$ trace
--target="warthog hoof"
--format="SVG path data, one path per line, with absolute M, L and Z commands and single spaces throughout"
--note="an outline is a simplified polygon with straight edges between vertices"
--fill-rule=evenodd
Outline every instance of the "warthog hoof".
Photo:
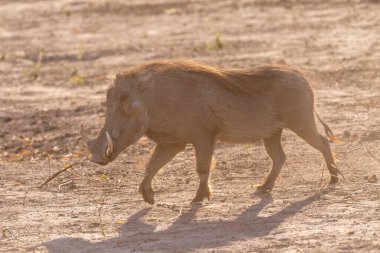
M 339 179 L 337 175 L 332 175 L 330 179 L 329 185 L 330 183 L 330 185 L 333 184 L 337 184 L 339 181 Z
M 274 185 L 270 184 L 263 183 L 265 184 L 258 185 L 257 184 L 255 193 L 266 193 L 270 192 L 273 188 Z
M 206 188 L 202 188 L 204 189 L 199 188 L 197 191 L 196 195 L 191 202 L 191 204 L 202 202 L 203 202 L 204 198 L 207 198 L 209 201 L 211 198 L 211 194 L 209 189 L 208 187 Z
M 150 185 L 146 185 L 143 183 L 142 182 L 139 189 L 139 193 L 141 193 L 143 197 L 144 201 L 152 205 L 155 203 L 154 198 L 154 192 L 151 186 Z

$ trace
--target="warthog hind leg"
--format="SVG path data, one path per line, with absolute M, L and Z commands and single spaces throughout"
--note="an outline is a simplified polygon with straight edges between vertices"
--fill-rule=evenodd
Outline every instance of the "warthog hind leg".
M 330 147 L 329 142 L 327 138 L 319 134 L 317 134 L 313 136 L 309 136 L 306 138 L 304 138 L 310 145 L 321 152 L 325 160 L 326 165 L 330 174 L 330 184 L 335 184 L 339 182 L 339 180 L 338 175 L 339 171 L 333 157 Z
M 197 192 L 191 203 L 195 203 L 202 202 L 206 197 L 209 201 L 211 198 L 211 194 L 208 183 L 209 174 L 199 174 L 200 182 Z
M 201 202 L 206 198 L 210 200 L 211 195 L 208 183 L 209 179 L 211 162 L 212 160 L 212 156 L 214 151 L 215 139 L 209 135 L 194 143 L 195 150 L 196 154 L 196 168 L 200 181 L 198 189 L 196 194 L 191 203 Z
M 321 152 L 323 156 L 328 169 L 330 174 L 330 184 L 336 184 L 339 180 L 338 175 L 339 171 L 333 157 L 330 147 L 328 139 L 322 135 L 318 133 L 314 120 L 314 118 L 303 122 L 303 125 L 297 126 L 291 128 L 295 133 L 303 139 L 310 145 L 314 148 Z
M 274 186 L 275 182 L 277 178 L 280 173 L 286 158 L 285 154 L 282 148 L 280 140 L 281 140 L 282 129 L 273 134 L 272 136 L 264 139 L 264 143 L 267 153 L 271 159 L 272 161 L 272 168 L 264 183 L 263 184 L 258 186 L 257 189 L 260 192 L 267 192 L 271 191 Z

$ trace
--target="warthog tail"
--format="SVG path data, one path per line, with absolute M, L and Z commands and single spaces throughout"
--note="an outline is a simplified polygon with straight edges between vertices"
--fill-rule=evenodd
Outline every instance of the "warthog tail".
M 331 141 L 335 142 L 339 141 L 338 140 L 333 133 L 331 129 L 320 117 L 316 111 L 315 113 L 316 115 L 319 121 L 320 121 L 324 128 L 326 135 L 328 136 Z

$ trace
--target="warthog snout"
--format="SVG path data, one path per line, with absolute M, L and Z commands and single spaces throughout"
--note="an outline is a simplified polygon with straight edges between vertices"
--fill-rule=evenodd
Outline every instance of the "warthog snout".
M 107 138 L 102 137 L 102 130 L 100 133 L 97 139 L 91 139 L 86 135 L 83 124 L 81 124 L 81 128 L 80 131 L 82 139 L 86 144 L 88 149 L 92 156 L 91 161 L 92 162 L 103 166 L 108 164 L 109 163 L 111 159 L 110 158 L 114 150 L 114 147 L 112 139 L 108 131 L 105 131 L 105 137 Z

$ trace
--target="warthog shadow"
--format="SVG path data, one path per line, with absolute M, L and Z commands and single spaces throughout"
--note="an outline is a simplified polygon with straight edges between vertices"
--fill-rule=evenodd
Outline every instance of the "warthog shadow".
M 63 238 L 57 239 L 44 243 L 50 253 L 71 252 L 124 252 L 143 251 L 182 252 L 197 249 L 210 249 L 226 245 L 234 241 L 253 239 L 265 236 L 283 223 L 285 219 L 293 216 L 303 208 L 319 200 L 326 193 L 318 193 L 302 200 L 292 203 L 280 211 L 266 217 L 257 216 L 264 208 L 273 201 L 272 196 L 269 193 L 259 196 L 259 202 L 254 204 L 244 211 L 233 220 L 228 221 L 222 220 L 194 220 L 199 209 L 203 205 L 194 205 L 188 210 L 180 214 L 176 221 L 166 228 L 160 229 L 141 220 L 152 208 L 146 208 L 129 217 L 128 221 L 122 225 L 119 236 L 99 242 L 92 243 L 86 240 L 79 238 Z

